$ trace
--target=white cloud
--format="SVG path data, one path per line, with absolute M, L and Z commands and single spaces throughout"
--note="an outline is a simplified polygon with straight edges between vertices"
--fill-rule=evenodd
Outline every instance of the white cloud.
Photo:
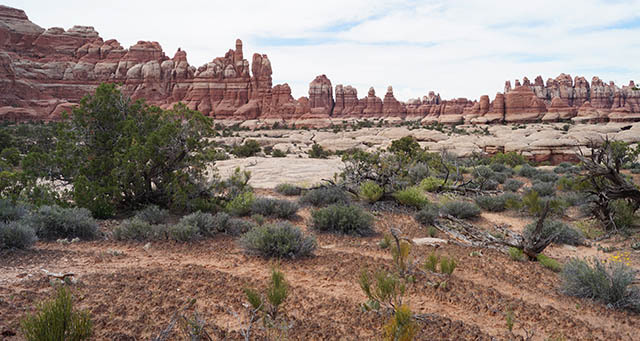
M 125 48 L 140 40 L 158 40 L 170 57 L 179 46 L 187 51 L 190 63 L 199 66 L 234 47 L 235 38 L 244 39 L 247 59 L 253 52 L 266 53 L 272 61 L 274 83 L 289 82 L 296 98 L 307 94 L 308 84 L 317 74 L 327 74 L 333 84 L 355 85 L 361 98 L 371 85 L 382 98 L 388 85 L 393 85 L 396 97 L 402 100 L 425 95 L 432 89 L 446 98 L 465 97 L 475 99 L 484 94 L 494 95 L 503 88 L 504 81 L 527 76 L 531 79 L 540 74 L 545 80 L 564 72 L 589 78 L 595 75 L 624 85 L 640 74 L 640 1 L 603 1 L 589 0 L 573 1 L 539 0 L 534 3 L 492 0 L 480 1 L 437 0 L 431 1 L 366 1 L 362 0 L 294 1 L 111 1 L 104 3 L 76 1 L 9 0 L 6 5 L 24 9 L 32 21 L 43 27 L 60 26 L 68 28 L 76 24 L 95 26 L 104 39 L 117 38 Z

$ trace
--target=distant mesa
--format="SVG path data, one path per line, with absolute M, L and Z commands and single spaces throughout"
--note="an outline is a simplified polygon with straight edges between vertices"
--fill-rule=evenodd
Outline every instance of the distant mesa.
M 532 82 L 527 78 L 505 83 L 504 93 L 497 93 L 492 100 L 486 95 L 474 101 L 463 98 L 444 100 L 434 91 L 423 97 L 402 102 L 396 99 L 391 85 L 380 99 L 372 87 L 361 99 L 353 86 L 339 84 L 334 87 L 326 75 L 320 75 L 310 82 L 308 97 L 294 99 L 287 83 L 273 86 L 271 64 L 266 54 L 254 54 L 250 62 L 244 57 L 242 40 L 236 40 L 235 48 L 197 68 L 187 62 L 187 52 L 179 48 L 172 58 L 167 57 L 158 42 L 140 41 L 126 50 L 115 40 L 104 41 L 92 26 L 75 26 L 68 30 L 55 27 L 46 30 L 31 22 L 24 11 L 0 5 L 0 119 L 16 121 L 59 119 L 62 112 L 67 111 L 85 95 L 92 92 L 101 82 L 119 82 L 123 93 L 134 98 L 145 98 L 148 103 L 166 108 L 180 102 L 215 119 L 236 121 L 253 120 L 285 120 L 301 125 L 328 125 L 332 119 L 361 118 L 379 118 L 449 124 L 474 123 L 529 122 L 571 120 L 578 122 L 640 121 L 640 92 L 632 80 L 629 85 L 620 87 L 593 77 L 590 83 L 584 78 L 562 74 L 545 82 L 540 75 Z

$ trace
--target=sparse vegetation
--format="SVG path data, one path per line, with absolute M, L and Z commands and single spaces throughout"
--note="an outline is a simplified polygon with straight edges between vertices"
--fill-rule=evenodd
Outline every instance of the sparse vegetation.
M 57 293 L 53 300 L 42 303 L 35 314 L 26 316 L 21 324 L 22 331 L 26 339 L 30 341 L 55 341 L 64 340 L 77 341 L 90 339 L 93 334 L 93 325 L 89 313 L 85 311 L 78 311 L 73 308 L 73 300 L 70 291 L 62 286 L 57 289 Z
M 428 199 L 419 187 L 412 186 L 398 191 L 393 194 L 394 199 L 399 203 L 403 205 L 413 207 L 419 209 L 429 203 Z
M 440 209 L 437 205 L 433 204 L 426 204 L 423 208 L 416 213 L 415 218 L 421 224 L 426 226 L 433 225 L 438 217 L 440 213 Z
M 446 214 L 462 219 L 466 219 L 476 217 L 480 215 L 481 211 L 479 207 L 474 203 L 463 201 L 450 201 L 442 204 L 442 211 Z
M 330 187 L 324 187 L 315 189 L 308 191 L 300 198 L 299 202 L 303 205 L 311 205 L 316 207 L 327 206 L 333 204 L 345 204 L 349 202 L 349 199 L 344 191 L 337 187 L 334 186 Z
M 91 213 L 86 209 L 82 208 L 64 208 L 57 206 L 42 206 L 29 214 L 25 219 L 25 223 L 34 229 L 39 239 L 47 240 L 55 240 L 63 238 L 69 238 L 92 239 L 98 236 L 98 223 L 91 217 Z
M 279 223 L 265 225 L 254 228 L 243 235 L 241 239 L 241 244 L 246 251 L 250 253 L 254 253 L 265 257 L 288 258 L 298 258 L 311 255 L 316 246 L 315 238 L 304 235 L 301 229 L 287 222 L 277 222 Z
M 523 249 L 521 249 L 514 247 L 509 247 L 508 252 L 511 259 L 515 261 L 523 261 L 525 260 L 525 256 L 522 250 Z
M 373 230 L 372 231 L 373 216 L 365 212 L 361 207 L 350 205 L 333 205 L 316 210 L 311 213 L 312 217 L 312 227 L 317 230 L 323 232 L 331 232 L 345 234 L 365 236 L 372 234 Z
M 555 272 L 559 272 L 562 270 L 562 266 L 558 261 L 543 254 L 538 254 L 537 259 L 538 262 L 543 266 Z
M 0 250 L 7 249 L 26 249 L 31 247 L 37 239 L 35 231 L 29 226 L 20 221 L 14 221 L 10 222 L 0 222 Z
M 503 186 L 504 190 L 510 191 L 512 192 L 516 192 L 525 184 L 521 181 L 516 179 L 508 179 L 504 182 Z
M 251 208 L 251 214 L 259 214 L 263 216 L 270 216 L 282 219 L 288 219 L 294 216 L 300 207 L 294 202 L 286 200 L 277 199 L 271 198 L 258 198 L 253 201 Z
M 359 190 L 358 194 L 361 199 L 365 200 L 370 203 L 374 203 L 380 199 L 384 193 L 384 189 L 373 181 L 368 181 L 361 184 Z
M 621 309 L 628 309 L 634 311 L 640 311 L 640 288 L 632 284 L 635 277 L 636 271 L 628 266 L 623 262 L 614 261 L 610 262 L 604 262 L 596 258 L 590 260 L 586 260 L 574 258 L 568 261 L 564 266 L 561 274 L 562 282 L 562 292 L 568 295 L 591 299 L 603 302 L 612 308 Z
M 581 231 L 575 229 L 557 220 L 545 220 L 542 231 L 542 237 L 546 239 L 552 237 L 552 242 L 570 245 L 584 245 L 584 236 Z M 535 228 L 535 224 L 534 223 L 526 225 L 523 233 L 524 239 L 529 238 Z
M 232 153 L 238 157 L 250 157 L 254 156 L 261 151 L 261 147 L 257 141 L 251 139 L 247 139 L 242 145 L 238 145 L 233 148 Z
M 300 195 L 302 190 L 301 189 L 301 188 L 292 184 L 284 183 L 280 184 L 278 184 L 275 188 L 276 192 L 288 196 L 293 196 Z
M 323 159 L 327 159 L 330 154 L 329 152 L 325 151 L 323 147 L 320 145 L 316 143 L 314 143 L 308 153 L 310 158 Z

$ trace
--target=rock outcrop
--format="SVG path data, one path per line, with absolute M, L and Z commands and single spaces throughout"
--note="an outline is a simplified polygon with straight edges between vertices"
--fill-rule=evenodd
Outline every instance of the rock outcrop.
M 562 74 L 545 82 L 539 75 L 532 82 L 527 78 L 505 82 L 504 93 L 497 93 L 493 101 L 486 95 L 475 101 L 463 98 L 444 100 L 433 91 L 424 97 L 404 102 L 397 100 L 390 85 L 382 100 L 371 87 L 365 97 L 359 99 L 357 90 L 351 86 L 335 85 L 335 92 L 327 75 L 317 76 L 309 85 L 308 97 L 293 98 L 288 83 L 273 86 L 271 64 L 266 54 L 253 54 L 251 62 L 245 59 L 242 40 L 235 41 L 235 48 L 197 68 L 188 63 L 186 51 L 178 49 L 172 58 L 168 57 L 157 42 L 141 41 L 125 50 L 116 40 L 103 40 L 92 26 L 75 26 L 67 30 L 57 27 L 44 29 L 30 21 L 24 11 L 0 5 L 0 120 L 55 120 L 103 82 L 118 82 L 123 93 L 135 99 L 143 98 L 150 104 L 168 108 L 179 102 L 218 120 L 267 122 L 286 121 L 305 126 L 326 126 L 337 120 L 364 118 L 383 118 L 389 122 L 404 120 L 420 121 L 424 124 L 438 123 L 453 124 L 480 124 L 506 122 L 522 123 L 543 121 L 552 122 L 567 120 L 578 122 L 623 122 L 640 120 L 640 91 L 632 80 L 628 86 L 617 87 L 613 82 L 607 84 L 595 76 L 590 83 L 584 78 Z

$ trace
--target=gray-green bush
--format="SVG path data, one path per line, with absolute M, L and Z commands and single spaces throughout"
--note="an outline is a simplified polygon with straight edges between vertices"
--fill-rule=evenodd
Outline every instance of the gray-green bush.
M 55 240 L 63 238 L 70 238 L 91 239 L 98 236 L 98 225 L 91 215 L 90 211 L 84 208 L 64 208 L 57 206 L 41 206 L 24 218 L 25 223 L 33 228 L 40 239 L 47 240 Z
M 504 182 L 503 186 L 504 190 L 513 192 L 517 192 L 524 184 L 525 183 L 521 181 L 516 179 L 508 179 Z
M 300 195 L 301 193 L 301 188 L 295 185 L 287 183 L 281 183 L 283 184 L 278 184 L 275 188 L 276 192 L 287 196 L 293 196 Z
M 35 231 L 29 226 L 20 221 L 13 221 L 11 222 L 0 222 L 0 250 L 5 249 L 10 249 L 14 248 L 19 249 L 26 249 L 32 246 L 37 239 Z
M 289 258 L 299 258 L 311 255 L 316 246 L 316 242 L 314 236 L 305 236 L 300 228 L 286 221 L 256 227 L 246 233 L 241 237 L 240 242 L 245 251 L 249 253 L 257 254 L 264 257 Z
M 28 209 L 23 205 L 18 203 L 14 203 L 9 200 L 4 199 L 0 199 L 0 222 L 6 222 L 19 220 L 23 217 L 28 213 Z
M 217 232 L 221 231 L 217 231 L 216 220 L 212 214 L 199 211 L 181 217 L 179 224 L 182 224 L 196 227 L 202 236 L 211 236 Z M 220 214 L 226 214 L 225 212 Z
M 123 220 L 120 225 L 116 226 L 113 231 L 113 237 L 117 240 L 132 240 L 141 241 L 156 240 L 165 238 L 167 229 L 166 225 L 155 225 L 137 218 Z
M 477 217 L 481 212 L 480 208 L 475 203 L 463 201 L 449 201 L 442 205 L 442 211 L 446 214 L 448 214 L 457 218 L 464 219 L 475 217 Z
M 535 168 L 527 164 L 522 164 L 524 165 L 518 166 L 520 167 L 517 172 L 517 175 L 528 178 L 532 178 L 540 172 Z
M 254 200 L 252 204 L 251 211 L 252 214 L 259 214 L 265 216 L 270 216 L 283 219 L 288 219 L 295 215 L 299 208 L 298 204 L 294 202 L 286 200 L 270 198 L 261 197 Z
M 608 262 L 604 263 L 596 258 L 589 260 L 585 260 L 574 258 L 565 263 L 561 274 L 562 284 L 561 291 L 568 295 L 600 301 L 613 308 L 620 309 L 628 309 L 636 312 L 640 311 L 640 288 L 632 284 L 635 278 L 636 271 L 623 263 L 617 262 Z
M 585 241 L 584 235 L 581 231 L 567 225 L 560 221 L 552 220 L 547 220 L 544 222 L 541 236 L 545 239 L 550 236 L 556 235 L 552 242 L 576 246 L 579 245 L 583 245 Z M 535 223 L 532 223 L 525 226 L 523 233 L 523 237 L 528 240 L 535 228 Z
M 250 221 L 245 220 L 238 218 L 233 218 L 228 213 L 220 212 L 213 217 L 213 226 L 209 233 L 212 234 L 216 232 L 229 234 L 230 235 L 239 235 L 246 232 L 250 230 L 256 226 L 256 224 Z
M 135 214 L 134 218 L 147 222 L 151 224 L 160 224 L 165 222 L 169 215 L 168 211 L 159 207 L 156 205 L 149 205 Z
M 437 205 L 429 203 L 425 205 L 422 209 L 417 212 L 415 216 L 416 221 L 426 226 L 433 225 L 438 217 L 439 217 L 440 209 Z
M 201 237 L 200 231 L 198 226 L 194 225 L 184 222 L 180 222 L 177 224 L 169 225 L 166 230 L 168 238 L 177 241 L 182 242 L 186 242 L 195 240 Z
M 300 204 L 305 205 L 311 205 L 317 207 L 326 206 L 339 203 L 344 204 L 348 203 L 349 199 L 344 191 L 337 187 L 334 186 L 330 187 L 324 187 L 311 190 L 306 192 L 299 200 Z
M 327 207 L 316 210 L 312 212 L 312 227 L 319 231 L 363 236 L 372 234 L 373 216 L 366 212 L 361 207 L 350 205 L 332 205 Z
M 531 190 L 535 191 L 541 196 L 553 196 L 555 193 L 555 187 L 554 183 L 550 182 L 548 182 L 534 181 L 531 187 Z

